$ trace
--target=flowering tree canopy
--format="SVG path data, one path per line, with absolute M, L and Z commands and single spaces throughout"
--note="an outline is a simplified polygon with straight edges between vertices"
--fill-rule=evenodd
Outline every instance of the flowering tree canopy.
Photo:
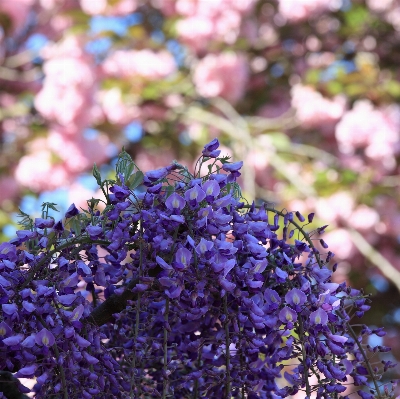
M 44 202 L 41 217 L 33 219 L 22 213 L 23 229 L 18 231 L 15 238 L 0 245 L 0 284 L 1 302 L 0 325 L 0 370 L 14 372 L 17 378 L 35 378 L 35 398 L 223 398 L 285 398 L 299 393 L 308 398 L 340 398 L 356 392 L 364 399 L 389 398 L 392 391 L 377 384 L 383 372 L 395 365 L 383 359 L 381 369 L 371 366 L 371 355 L 389 351 L 388 346 L 367 346 L 364 338 L 372 335 L 383 336 L 382 328 L 355 327 L 351 325 L 352 318 L 361 318 L 370 307 L 368 295 L 343 283 L 332 283 L 331 278 L 337 267 L 330 262 L 334 256 L 321 236 L 327 226 L 311 229 L 314 213 L 305 217 L 299 212 L 280 212 L 266 203 L 246 204 L 237 181 L 243 162 L 232 162 L 220 153 L 218 139 L 205 146 L 193 172 L 177 163 L 143 174 L 124 150 L 117 159 L 115 180 L 103 179 L 95 165 L 92 172 L 105 196 L 104 207 L 99 199 L 88 200 L 88 208 L 79 210 L 73 203 L 60 221 L 48 215 L 55 204 Z M 19 385 L 20 391 L 30 391 Z

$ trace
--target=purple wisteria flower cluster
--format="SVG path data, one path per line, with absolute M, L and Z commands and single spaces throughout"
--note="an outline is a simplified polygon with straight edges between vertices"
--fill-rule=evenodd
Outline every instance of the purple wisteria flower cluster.
M 336 266 L 329 267 L 334 254 L 324 249 L 328 246 L 322 239 L 318 250 L 315 245 L 326 226 L 307 233 L 303 226 L 312 223 L 314 215 L 278 211 L 265 204 L 246 204 L 237 181 L 243 162 L 230 163 L 228 157 L 221 157 L 217 139 L 206 145 L 193 173 L 178 163 L 143 174 L 124 150 L 118 159 L 116 180 L 103 180 L 96 166 L 92 171 L 106 198 L 103 210 L 98 210 L 99 200 L 88 200 L 88 209 L 79 210 L 72 204 L 62 221 L 49 217 L 49 209 L 56 209 L 55 204 L 44 203 L 41 218 L 33 219 L 22 213 L 24 229 L 17 232 L 17 237 L 0 245 L 0 370 L 13 372 L 16 377 L 35 378 L 34 398 L 216 398 L 285 398 L 300 392 L 307 398 L 339 398 L 354 392 L 364 399 L 389 398 L 393 388 L 378 386 L 382 372 L 395 365 L 389 361 L 383 361 L 383 370 L 372 368 L 370 356 L 390 349 L 383 346 L 369 347 L 363 338 L 373 334 L 380 336 L 386 334 L 379 328 L 372 330 L 366 326 L 355 330 L 349 322 L 354 317 L 360 317 L 370 308 L 368 297 L 358 290 L 330 281 Z M 310 376 L 316 376 L 318 383 L 312 385 Z M 30 390 L 19 386 L 26 394 Z

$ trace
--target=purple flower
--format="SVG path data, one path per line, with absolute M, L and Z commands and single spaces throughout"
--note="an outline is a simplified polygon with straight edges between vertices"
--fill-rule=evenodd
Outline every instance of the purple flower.
M 18 335 L 11 336 L 2 340 L 3 343 L 8 346 L 15 346 L 22 342 L 24 339 L 24 335 L 20 334 L 16 334 Z
M 70 218 L 78 214 L 79 214 L 79 210 L 76 207 L 74 203 L 73 202 L 67 210 L 66 215 L 65 213 L 65 218 Z
M 156 261 L 159 266 L 160 266 L 165 270 L 173 270 L 172 266 L 171 266 L 165 262 L 165 260 L 158 256 L 156 256 Z
M 79 262 L 78 260 L 77 267 L 78 273 L 82 276 L 86 277 L 87 276 L 92 275 L 92 272 L 89 266 L 84 262 L 80 260 Z
M 203 190 L 199 185 L 195 185 L 194 187 L 190 189 L 185 192 L 185 198 L 189 205 L 193 208 L 197 207 L 198 205 L 206 196 L 205 192 Z
M 21 346 L 25 348 L 30 348 L 34 347 L 35 343 L 36 343 L 35 338 L 35 334 L 28 336 L 25 340 L 21 342 Z
M 18 313 L 18 308 L 16 304 L 3 304 L 2 307 L 3 312 L 8 315 L 11 316 L 17 313 Z
M 149 171 L 144 175 L 144 184 L 146 185 L 150 185 L 155 182 L 166 177 L 168 175 L 169 171 L 166 167 L 155 170 Z
M 51 218 L 47 219 L 39 218 L 35 218 L 35 227 L 36 227 L 40 229 L 49 228 L 53 227 L 54 223 L 54 219 Z
M 214 246 L 214 243 L 211 241 L 206 240 L 202 237 L 199 243 L 196 247 L 195 249 L 197 254 L 201 256 L 205 256 L 207 259 L 207 256 L 212 250 Z
M 83 352 L 83 356 L 88 363 L 92 365 L 95 364 L 96 364 L 100 361 L 98 359 L 89 354 L 85 351 Z M 92 395 L 89 396 L 92 397 Z
M 188 249 L 180 247 L 177 251 L 175 257 L 175 262 L 174 267 L 178 270 L 183 270 L 187 268 L 190 264 L 191 258 L 192 258 L 192 254 Z
M 32 365 L 21 368 L 16 374 L 15 376 L 18 378 L 31 378 L 33 377 L 38 366 L 36 364 L 32 364 Z
M 264 298 L 270 310 L 273 310 L 278 308 L 281 302 L 281 300 L 279 294 L 274 290 L 267 288 L 264 292 Z
M 71 315 L 70 318 L 71 321 L 77 321 L 82 317 L 84 310 L 84 306 L 81 304 L 80 304 L 73 310 Z
M 64 231 L 64 228 L 62 224 L 61 220 L 56 223 L 55 224 L 53 228 L 55 232 L 56 231 L 60 233 Z
M 16 232 L 17 236 L 21 242 L 24 242 L 28 240 L 36 237 L 37 235 L 37 233 L 29 230 L 20 230 Z
M 227 179 L 229 182 L 233 181 L 242 174 L 239 171 L 243 165 L 243 161 L 238 161 L 240 162 L 231 163 L 227 163 L 222 166 L 222 169 L 230 173 Z
M 300 222 L 304 222 L 305 220 L 304 216 L 298 211 L 295 212 L 296 216 Z
M 130 194 L 130 193 L 129 189 L 122 187 L 118 185 L 115 185 L 110 188 L 110 191 L 113 193 L 117 201 L 122 201 L 127 198 Z
M 92 344 L 87 340 L 83 338 L 83 337 L 76 333 L 75 336 L 76 341 L 79 347 L 82 348 L 86 348 L 90 346 Z
M 36 344 L 40 346 L 52 347 L 51 346 L 55 344 L 55 338 L 53 334 L 48 330 L 45 328 L 43 328 L 40 332 L 36 334 L 35 339 Z
M 103 230 L 100 226 L 96 226 L 88 225 L 86 228 L 86 230 L 92 240 L 94 240 L 102 236 L 103 234 Z
M 66 306 L 70 305 L 77 299 L 77 295 L 73 294 L 68 294 L 66 295 L 62 295 L 58 296 L 58 300 L 62 305 L 66 305 Z
M 35 304 L 31 304 L 33 303 L 27 301 L 23 301 L 22 304 L 23 308 L 29 313 L 31 313 L 36 309 L 34 305 Z
M 284 306 L 279 313 L 279 318 L 284 324 L 288 323 L 292 323 L 296 321 L 297 319 L 297 314 L 294 310 L 287 306 Z
M 299 306 L 303 305 L 306 301 L 307 298 L 305 294 L 300 290 L 296 288 L 290 290 L 285 296 L 286 303 L 293 306 Z
M 6 337 L 12 333 L 12 331 L 8 324 L 3 321 L 0 324 L 0 339 Z
M 184 198 L 178 194 L 174 192 L 169 196 L 165 202 L 166 207 L 170 210 L 174 212 L 182 210 L 185 206 L 186 202 Z
M 310 314 L 310 318 L 309 318 L 311 325 L 326 325 L 328 321 L 328 314 L 323 309 L 319 308 L 318 309 Z
M 216 149 L 219 147 L 219 142 L 217 138 L 216 138 L 212 140 L 212 141 L 205 145 L 203 150 L 202 153 L 204 157 L 214 158 L 218 157 L 221 151 Z
M 5 242 L 0 244 L 0 259 L 7 259 L 10 261 L 15 262 L 17 259 L 16 251 L 16 247 L 13 245 L 7 242 Z
M 202 186 L 206 196 L 206 201 L 209 203 L 213 202 L 220 192 L 220 187 L 217 181 L 215 180 L 207 180 Z

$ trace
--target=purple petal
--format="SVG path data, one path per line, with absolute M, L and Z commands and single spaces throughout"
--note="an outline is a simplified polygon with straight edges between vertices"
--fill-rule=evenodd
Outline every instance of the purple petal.
M 50 331 L 45 328 L 43 328 L 40 332 L 36 334 L 35 338 L 35 342 L 40 346 L 44 346 L 49 347 L 55 344 L 55 338 L 54 336 Z
M 58 301 L 63 305 L 71 305 L 77 298 L 76 294 L 66 294 L 68 295 L 64 295 L 58 296 Z

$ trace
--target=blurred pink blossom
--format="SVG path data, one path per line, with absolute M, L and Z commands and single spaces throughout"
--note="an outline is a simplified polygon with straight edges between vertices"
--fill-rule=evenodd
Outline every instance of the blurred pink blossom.
M 97 15 L 102 14 L 116 16 L 129 14 L 135 11 L 137 7 L 137 0 L 121 0 L 117 1 L 103 0 L 80 0 L 80 4 L 82 9 L 86 14 L 93 15 Z
M 381 12 L 388 11 L 393 4 L 394 2 L 394 0 L 367 0 L 366 2 L 368 7 L 373 11 L 377 12 Z
M 77 208 L 82 208 L 86 209 L 87 207 L 87 203 L 86 201 L 91 198 L 94 197 L 94 191 L 88 189 L 82 185 L 76 182 L 69 186 L 68 189 L 68 204 L 70 204 L 74 203 Z
M 352 227 L 359 230 L 368 230 L 373 228 L 379 221 L 379 215 L 376 210 L 363 204 L 357 207 L 352 213 L 348 220 L 348 224 Z
M 365 155 L 373 160 L 382 161 L 390 169 L 394 155 L 398 153 L 400 149 L 400 108 L 396 103 L 386 107 L 376 108 L 367 100 L 359 100 L 354 105 L 352 110 L 346 112 L 341 120 L 336 127 L 336 138 L 338 142 L 340 151 L 349 154 L 353 154 L 355 150 L 360 148 L 365 150 Z
M 379 232 L 389 234 L 393 236 L 397 239 L 400 235 L 400 210 L 396 199 L 391 197 L 383 196 L 378 196 L 375 200 L 375 207 L 377 210 L 383 223 L 383 226 L 379 226 L 380 230 Z
M 325 234 L 322 237 L 329 247 L 328 250 L 332 251 L 336 255 L 334 260 L 345 260 L 350 258 L 356 254 L 356 249 L 353 243 L 350 233 L 346 229 L 338 228 Z
M 245 92 L 246 84 L 248 80 L 249 72 L 247 61 L 244 56 L 230 52 L 218 54 L 209 54 L 201 60 L 195 68 L 193 78 L 197 91 L 201 96 L 209 98 L 220 96 L 233 103 L 241 99 Z
M 51 130 L 47 138 L 36 139 L 30 142 L 28 148 L 28 153 L 20 159 L 14 174 L 18 183 L 35 191 L 53 190 L 57 188 L 71 184 L 76 177 L 82 172 L 92 167 L 94 163 L 103 163 L 107 158 L 107 147 L 109 143 L 107 136 L 100 135 L 94 140 L 89 140 L 81 136 L 75 136 L 65 135 L 63 131 Z
M 140 108 L 134 104 L 129 105 L 124 102 L 122 98 L 122 94 L 120 90 L 116 87 L 109 90 L 100 92 L 100 100 L 103 111 L 109 122 L 116 124 L 127 124 L 138 118 L 140 115 Z
M 172 55 L 165 50 L 157 52 L 147 49 L 142 50 L 117 50 L 106 59 L 103 64 L 103 70 L 106 75 L 124 79 L 138 76 L 150 80 L 156 80 L 164 78 L 176 71 L 176 64 Z
M 65 136 L 62 131 L 52 130 L 49 134 L 47 140 L 48 146 L 63 162 L 69 172 L 76 175 L 92 167 L 94 163 L 99 164 L 104 162 L 107 158 L 107 148 L 109 141 L 107 137 L 101 134 L 92 140 L 87 139 L 82 136 Z
M 296 110 L 296 114 L 299 121 L 305 128 L 309 128 L 326 127 L 327 123 L 331 125 L 339 120 L 342 116 L 345 110 L 346 104 L 346 97 L 342 95 L 338 95 L 331 100 L 323 97 L 321 94 L 309 86 L 304 86 L 300 84 L 296 84 L 291 90 L 292 100 L 292 105 Z
M 42 150 L 29 153 L 21 158 L 14 174 L 16 181 L 23 186 L 27 187 L 36 192 L 40 191 L 53 190 L 61 186 L 71 184 L 71 177 L 64 164 L 57 163 L 55 164 L 53 160 L 53 154 L 48 149 L 42 149 Z
M 345 220 L 349 218 L 352 213 L 354 206 L 354 200 L 350 193 L 344 191 L 336 193 L 329 197 L 321 197 L 316 201 L 316 205 L 315 209 L 318 217 L 325 221 L 330 223 L 339 221 L 341 218 Z
M 299 22 L 326 10 L 327 10 L 332 3 L 332 0 L 279 0 L 279 13 L 283 16 L 288 20 L 292 22 Z
M 76 36 L 70 36 L 59 46 L 49 47 L 44 51 L 44 55 L 48 58 L 44 65 L 45 78 L 43 88 L 37 95 L 35 99 L 35 105 L 38 110 L 45 118 L 58 123 L 63 126 L 67 126 L 76 132 L 90 124 L 90 112 L 87 110 L 92 106 L 94 94 L 96 87 L 97 76 L 92 59 L 83 51 L 82 44 Z
M 170 0 L 161 0 L 159 6 L 164 14 L 168 16 L 177 15 L 184 17 L 177 22 L 176 27 L 177 32 L 181 40 L 196 51 L 201 51 L 206 49 L 210 42 L 214 40 L 221 41 L 231 44 L 236 41 L 239 34 L 243 17 L 251 11 L 255 4 L 255 0 L 213 0 L 212 2 L 208 0 L 178 0 L 174 2 Z
M 2 203 L 7 200 L 11 200 L 11 201 L 18 195 L 19 191 L 19 187 L 15 179 L 10 176 L 2 176 L 4 177 L 0 177 L 0 206 L 2 206 Z

